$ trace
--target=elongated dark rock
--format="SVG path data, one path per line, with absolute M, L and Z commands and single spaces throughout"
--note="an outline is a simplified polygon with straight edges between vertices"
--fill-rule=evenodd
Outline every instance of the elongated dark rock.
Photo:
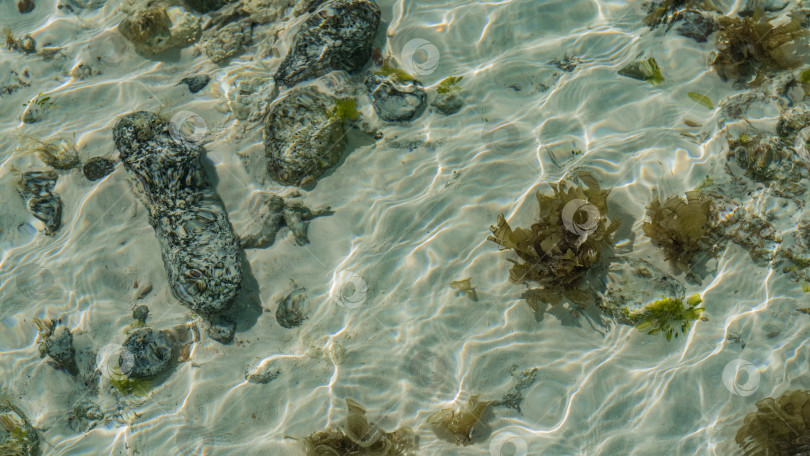
M 238 243 L 221 202 L 210 183 L 199 161 L 202 147 L 174 139 L 168 131 L 168 122 L 152 113 L 142 111 L 124 115 L 116 124 L 113 131 L 114 140 L 124 166 L 134 176 L 136 190 L 149 211 L 149 220 L 161 245 L 161 253 L 173 294 L 185 305 L 204 316 L 227 310 L 240 290 L 242 278 Z
M 62 202 L 60 197 L 53 192 L 58 176 L 54 171 L 31 171 L 23 173 L 20 183 L 21 187 L 20 193 L 25 200 L 29 211 L 35 217 L 45 224 L 45 235 L 53 236 L 61 226 L 62 220 Z
M 307 19 L 295 35 L 291 48 L 274 77 L 279 84 L 292 86 L 304 80 L 319 76 L 333 70 L 344 70 L 350 72 L 358 72 L 370 58 L 373 41 L 380 23 L 380 8 L 371 0 L 333 0 L 323 4 Z

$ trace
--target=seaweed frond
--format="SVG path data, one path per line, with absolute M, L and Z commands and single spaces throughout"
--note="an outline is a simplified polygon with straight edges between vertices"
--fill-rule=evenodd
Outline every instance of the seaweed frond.
M 650 218 L 650 222 L 645 222 L 642 226 L 645 235 L 665 251 L 666 257 L 682 270 L 687 270 L 689 262 L 694 255 L 701 247 L 701 242 L 708 234 L 711 211 L 711 200 L 698 191 L 691 191 L 686 193 L 686 198 L 675 196 L 668 199 L 662 204 L 657 198 L 647 208 L 647 214 Z
M 807 452 L 810 433 L 810 391 L 794 390 L 784 393 L 776 399 L 769 397 L 756 402 L 757 410 L 746 415 L 744 419 L 744 423 L 738 431 L 735 439 L 745 455 L 799 455 Z
M 477 396 L 471 396 L 466 409 L 455 411 L 457 410 L 451 408 L 439 410 L 428 417 L 427 421 L 433 428 L 437 435 L 446 439 L 452 439 L 456 445 L 469 445 L 476 441 L 480 431 L 484 424 L 483 420 L 487 410 L 495 403 L 490 401 L 479 401 Z
M 446 78 L 440 82 L 437 88 L 437 93 L 444 94 L 454 92 L 460 92 L 461 88 L 457 85 L 463 78 L 463 76 L 451 76 Z
M 697 306 L 703 302 L 699 294 L 694 294 L 688 298 L 685 306 L 682 299 L 673 297 L 665 297 L 646 305 L 643 311 L 635 315 L 631 315 L 632 319 L 637 320 L 636 328 L 643 331 L 647 331 L 650 335 L 660 332 L 666 336 L 667 340 L 671 340 L 673 335 L 677 338 L 679 333 L 686 333 L 694 321 L 701 319 L 701 314 L 705 309 Z
M 357 109 L 357 100 L 354 98 L 339 98 L 335 100 L 335 106 L 329 113 L 330 117 L 345 120 L 352 120 L 356 119 L 360 116 L 360 112 Z
M 392 76 L 402 82 L 411 81 L 415 79 L 413 76 L 406 72 L 402 69 L 394 66 L 391 62 L 392 57 L 389 56 L 384 59 L 381 67 L 375 74 L 388 77 Z
M 790 22 L 776 26 L 770 23 L 775 18 L 767 15 L 758 7 L 750 17 L 733 17 L 723 16 L 718 19 L 720 31 L 717 41 L 718 50 L 711 64 L 723 80 L 746 81 L 752 76 L 757 76 L 750 84 L 759 85 L 763 80 L 767 71 L 783 70 L 795 68 L 801 64 L 799 38 L 808 36 L 810 32 L 802 27 L 800 15 L 793 15 Z

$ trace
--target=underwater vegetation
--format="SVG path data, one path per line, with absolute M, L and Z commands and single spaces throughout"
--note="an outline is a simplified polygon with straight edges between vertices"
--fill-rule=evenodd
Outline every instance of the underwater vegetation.
M 74 168 L 80 164 L 78 153 L 78 148 L 74 138 L 64 138 L 57 141 L 46 141 L 30 135 L 25 135 L 24 139 L 28 140 L 29 144 L 27 145 L 28 151 L 36 153 L 39 159 L 50 167 L 60 170 L 68 170 Z M 42 99 L 38 98 L 36 103 L 42 106 L 51 97 L 46 97 Z
M 75 353 L 72 335 L 68 328 L 60 323 L 49 320 L 44 320 L 34 317 L 33 320 L 38 329 L 38 334 L 37 338 L 40 357 L 50 356 L 57 366 L 74 375 L 78 372 L 75 360 Z
M 686 333 L 694 321 L 701 319 L 700 315 L 705 309 L 698 306 L 703 302 L 699 294 L 694 294 L 687 299 L 685 305 L 682 299 L 673 297 L 665 297 L 646 305 L 643 311 L 635 315 L 631 315 L 631 319 L 638 321 L 636 328 L 642 331 L 647 331 L 650 335 L 658 333 L 664 334 L 669 342 L 673 335 L 677 338 L 680 333 Z
M 391 63 L 392 57 L 389 56 L 384 59 L 380 69 L 373 74 L 388 77 L 392 77 L 397 80 L 401 82 L 405 82 L 414 80 L 415 78 L 411 75 L 402 69 L 395 66 Z
M 528 302 L 535 311 L 539 311 L 539 302 L 558 304 L 562 294 L 575 302 L 580 301 L 582 292 L 576 288 L 583 275 L 600 259 L 600 252 L 605 248 L 612 247 L 612 235 L 621 223 L 618 219 L 607 220 L 608 209 L 606 199 L 611 190 L 602 190 L 596 180 L 589 173 L 579 173 L 577 185 L 562 180 L 552 187 L 554 195 L 537 194 L 540 218 L 529 228 L 511 228 L 503 215 L 498 215 L 497 226 L 490 226 L 492 234 L 488 239 L 516 253 L 520 260 L 508 259 L 514 264 L 509 272 L 510 280 L 516 284 L 531 282 L 537 283 L 540 287 L 532 290 Z
M 705 10 L 710 10 L 715 8 L 710 0 L 667 0 L 659 1 L 654 0 L 649 2 L 647 14 L 643 22 L 653 28 L 660 24 L 671 22 L 674 18 L 675 13 L 682 9 Z
M 793 15 L 789 23 L 774 26 L 771 22 L 774 18 L 767 16 L 762 9 L 757 8 L 750 17 L 734 17 L 722 16 L 718 18 L 720 32 L 717 39 L 718 50 L 711 65 L 723 80 L 747 81 L 755 75 L 752 85 L 759 85 L 764 79 L 765 73 L 769 71 L 791 69 L 796 67 L 801 63 L 800 56 L 801 48 L 797 39 L 810 35 L 810 31 L 803 29 L 799 15 Z
M 700 192 L 692 191 L 686 193 L 686 198 L 675 196 L 668 199 L 662 204 L 657 198 L 647 208 L 647 214 L 650 218 L 650 222 L 645 222 L 642 226 L 645 235 L 666 252 L 666 258 L 684 271 L 688 270 L 688 265 L 693 256 L 701 247 L 701 242 L 708 234 L 709 219 L 711 214 L 711 200 Z
M 339 98 L 335 100 L 335 105 L 333 109 L 329 111 L 330 118 L 331 117 L 344 120 L 352 120 L 356 119 L 360 116 L 360 112 L 357 109 L 357 100 L 354 98 Z
M 619 70 L 620 75 L 629 77 L 640 80 L 649 82 L 654 85 L 661 83 L 666 79 L 662 76 L 660 68 L 653 56 L 648 58 L 636 61 L 629 64 Z
M 440 82 L 436 90 L 440 94 L 444 94 L 461 91 L 461 87 L 457 84 L 464 78 L 461 76 L 449 76 Z
M 452 281 L 448 284 L 452 289 L 457 291 L 457 294 L 466 294 L 468 298 L 472 299 L 473 301 L 477 301 L 477 294 L 474 286 L 471 285 L 471 277 L 466 279 L 456 281 Z
M 776 399 L 769 397 L 756 402 L 757 411 L 747 414 L 744 419 L 744 424 L 738 431 L 736 435 L 736 441 L 746 456 L 786 456 L 806 454 L 810 449 L 810 392 L 797 390 L 785 392 Z
M 471 396 L 466 409 L 457 411 L 451 408 L 439 410 L 428 417 L 427 421 L 432 427 L 437 436 L 453 442 L 457 445 L 469 445 L 475 442 L 482 433 L 485 415 L 494 402 L 488 401 L 479 401 L 477 396 Z
M 366 411 L 360 404 L 351 399 L 346 399 L 348 413 L 343 427 L 332 427 L 314 433 L 304 439 L 307 456 L 403 456 L 412 455 L 417 446 L 416 437 L 412 430 L 407 427 L 400 428 L 393 432 L 386 432 L 374 424 L 368 422 L 365 415 Z
M 39 437 L 36 431 L 22 412 L 5 399 L 4 404 L 0 404 L 0 456 L 33 456 L 39 454 Z
M 737 139 L 733 138 L 728 141 L 730 153 L 736 160 L 738 165 L 745 170 L 745 175 L 756 181 L 765 182 L 775 179 L 781 164 L 788 162 L 790 146 L 787 141 L 782 138 L 772 136 L 766 137 L 759 135 L 752 137 L 741 135 Z

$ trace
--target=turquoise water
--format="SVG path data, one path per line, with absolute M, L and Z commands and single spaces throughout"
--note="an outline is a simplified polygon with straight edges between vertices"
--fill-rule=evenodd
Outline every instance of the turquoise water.
M 756 88 L 721 80 L 711 66 L 716 34 L 705 43 L 643 24 L 646 8 L 639 2 L 593 0 L 555 1 L 378 1 L 383 20 L 373 45 L 422 82 L 431 96 L 447 76 L 460 76 L 464 107 L 449 116 L 430 108 L 410 122 L 382 122 L 366 96 L 358 98 L 359 119 L 349 133 L 344 158 L 310 189 L 278 184 L 265 173 L 261 94 L 239 95 L 239 82 L 270 79 L 289 49 L 294 32 L 307 16 L 304 3 L 266 1 L 249 41 L 230 61 L 214 64 L 206 54 L 206 39 L 153 56 L 143 56 L 115 29 L 138 1 L 35 0 L 34 10 L 22 15 L 12 0 L 0 3 L 0 26 L 37 41 L 35 54 L 0 48 L 0 86 L 16 88 L 0 94 L 0 321 L 0 386 L 38 431 L 43 455 L 305 455 L 302 438 L 330 426 L 343 426 L 349 397 L 367 408 L 369 420 L 389 432 L 407 425 L 418 438 L 417 455 L 738 455 L 735 435 L 758 400 L 806 387 L 808 316 L 795 310 L 808 305 L 800 284 L 775 263 L 754 262 L 744 242 L 723 241 L 693 278 L 670 268 L 662 251 L 643 234 L 647 204 L 697 188 L 709 174 L 718 188 L 744 195 L 739 206 L 769 219 L 785 237 L 805 218 L 804 195 L 779 197 L 767 185 L 747 184 L 729 167 L 728 140 L 753 127 L 772 130 L 785 103 L 772 93 L 746 105 L 742 116 L 729 116 L 734 96 L 775 92 L 776 83 Z M 203 162 L 237 234 L 257 227 L 257 197 L 301 192 L 300 200 L 313 209 L 330 207 L 333 214 L 310 221 L 307 245 L 298 245 L 289 229 L 281 229 L 270 247 L 247 250 L 235 341 L 223 345 L 208 336 L 204 322 L 173 296 L 153 229 L 117 153 L 111 132 L 119 116 L 138 110 L 159 111 L 167 118 L 190 112 L 200 123 L 194 128 L 207 152 Z M 515 255 L 486 240 L 500 213 L 514 226 L 527 227 L 540 216 L 535 195 L 577 170 L 587 170 L 607 189 L 609 213 L 623 222 L 614 236 L 616 260 L 646 259 L 683 283 L 685 295 L 701 294 L 706 317 L 673 342 L 619 323 L 593 306 L 581 309 L 567 302 L 536 315 L 522 296 L 527 287 L 510 283 L 508 272 Z M 126 338 L 134 305 L 149 306 L 148 326 L 192 335 L 172 375 L 143 394 L 123 394 L 110 386 L 110 367 Z M 30 214 L 16 187 L 22 171 L 49 169 L 33 152 L 29 135 L 47 141 L 74 138 L 80 161 L 101 156 L 116 160 L 113 173 L 90 182 L 79 168 L 60 171 L 54 191 L 63 203 L 61 228 L 51 237 Z M 463 407 L 472 396 L 497 402 L 513 390 L 521 373 L 534 370 L 533 382 L 523 382 L 521 411 L 496 405 L 471 446 L 439 439 L 426 421 L 435 411 Z M 72 331 L 77 354 L 87 361 L 96 388 L 39 358 L 35 318 L 59 319 Z M 281 327 L 275 316 L 279 301 L 302 288 L 307 319 L 297 328 Z M 642 56 L 655 58 L 665 79 L 658 85 L 618 75 L 619 70 Z M 91 424 L 71 425 L 75 405 L 89 401 L 104 415 Z M 24 124 L 25 104 L 46 98 L 39 121 Z M 469 278 L 476 291 L 476 301 L 450 288 L 449 282 Z M 196 94 L 179 80 L 202 73 L 212 79 Z M 280 373 L 267 383 L 248 382 L 246 373 Z M 735 14 L 744 1 L 717 3 L 723 14 Z M 701 92 L 713 101 L 710 109 L 686 95 Z M 175 7 L 174 13 L 204 20 L 208 16 Z M 349 76 L 331 74 L 327 84 L 341 85 Z M 774 14 L 784 20 L 789 9 Z

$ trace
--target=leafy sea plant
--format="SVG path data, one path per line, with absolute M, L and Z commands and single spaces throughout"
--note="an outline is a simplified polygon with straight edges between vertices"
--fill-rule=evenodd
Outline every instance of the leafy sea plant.
M 587 173 L 578 174 L 580 183 L 575 185 L 562 181 L 552 186 L 554 195 L 537 194 L 540 218 L 529 229 L 519 228 L 512 229 L 503 216 L 499 214 L 496 226 L 491 226 L 492 235 L 487 238 L 506 249 L 514 250 L 520 261 L 510 259 L 513 265 L 509 273 L 511 281 L 516 284 L 531 282 L 539 284 L 540 288 L 534 289 L 527 300 L 534 310 L 538 311 L 540 302 L 557 304 L 562 294 L 575 302 L 580 301 L 582 291 L 577 289 L 580 279 L 598 260 L 603 249 L 612 246 L 612 236 L 620 223 L 618 219 L 608 220 L 607 215 L 608 211 L 606 199 L 610 191 L 601 189 L 597 181 Z
M 710 109 L 714 109 L 714 105 L 708 97 L 700 93 L 696 92 L 688 92 L 688 96 L 695 101 L 705 106 Z
M 392 57 L 389 56 L 384 59 L 381 68 L 374 74 L 385 76 L 392 76 L 402 82 L 411 81 L 415 79 L 413 76 L 406 72 L 402 69 L 394 66 L 391 62 Z
M 29 151 L 37 154 L 38 158 L 48 165 L 55 169 L 64 170 L 72 169 L 80 164 L 78 149 L 75 138 L 63 138 L 57 141 L 46 141 L 30 135 L 25 135 L 22 137 L 29 142 Z
M 691 326 L 693 322 L 701 318 L 700 315 L 705 309 L 697 306 L 703 302 L 699 294 L 694 294 L 688 298 L 685 306 L 681 298 L 665 297 L 646 305 L 643 311 L 635 315 L 631 315 L 631 319 L 638 321 L 636 328 L 652 335 L 660 332 L 666 336 L 667 340 L 671 340 L 673 333 L 677 339 L 679 332 L 685 333 Z
M 450 281 L 449 285 L 452 289 L 456 290 L 458 294 L 466 294 L 468 298 L 472 299 L 473 301 L 477 301 L 477 294 L 474 286 L 471 285 L 471 278 L 455 281 Z
M 665 251 L 667 258 L 682 270 L 688 270 L 688 263 L 701 246 L 701 242 L 708 233 L 708 226 L 711 213 L 711 200 L 698 191 L 686 192 L 686 198 L 675 196 L 668 199 L 662 204 L 657 198 L 647 208 L 647 214 L 651 220 L 643 224 L 642 228 L 646 236 Z
M 437 93 L 443 94 L 462 91 L 458 84 L 463 78 L 462 76 L 449 76 L 440 82 L 437 88 Z
M 457 411 L 451 408 L 439 410 L 428 417 L 427 421 L 433 428 L 437 435 L 444 438 L 452 440 L 457 445 L 470 445 L 476 440 L 479 432 L 484 425 L 483 420 L 488 409 L 495 403 L 490 401 L 479 401 L 477 396 L 471 396 L 466 409 Z
M 720 33 L 717 39 L 718 50 L 711 64 L 723 80 L 748 80 L 751 76 L 756 75 L 751 85 L 759 85 L 764 79 L 765 73 L 769 71 L 791 69 L 801 64 L 800 54 L 803 50 L 798 41 L 802 37 L 807 36 L 810 32 L 802 27 L 800 15 L 793 15 L 790 22 L 776 26 L 770 23 L 775 18 L 767 16 L 761 8 L 757 8 L 750 17 L 733 17 L 723 16 L 718 19 Z
M 331 117 L 346 120 L 353 120 L 359 117 L 360 113 L 357 109 L 357 100 L 354 98 L 340 98 L 335 100 L 335 105 L 329 114 Z
M 662 82 L 665 80 L 661 73 L 660 67 L 652 56 L 648 58 L 636 61 L 631 63 L 620 69 L 618 73 L 621 75 L 649 82 L 654 85 Z
M 742 454 L 746 456 L 786 456 L 806 454 L 810 449 L 810 391 L 794 390 L 784 393 L 776 399 L 769 397 L 756 402 L 757 411 L 749 413 L 745 416 L 743 425 L 736 434 L 736 441 L 742 450 Z
M 416 437 L 411 429 L 407 427 L 400 428 L 393 432 L 386 432 L 373 423 L 369 423 L 365 416 L 366 410 L 358 403 L 351 399 L 346 399 L 348 414 L 343 427 L 332 427 L 314 433 L 304 439 L 305 448 L 307 456 L 404 456 L 411 455 L 416 448 Z

